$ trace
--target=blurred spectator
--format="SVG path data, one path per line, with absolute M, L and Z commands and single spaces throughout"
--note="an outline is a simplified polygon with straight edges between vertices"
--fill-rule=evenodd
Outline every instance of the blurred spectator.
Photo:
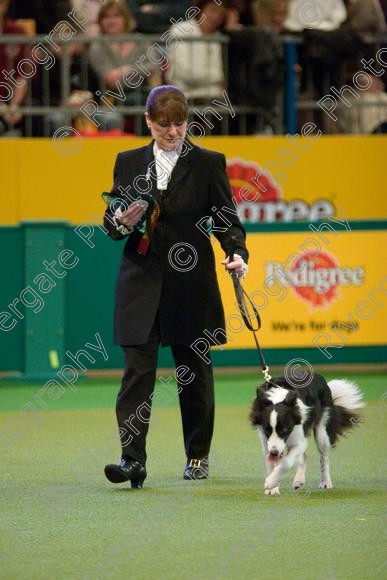
M 79 113 L 80 107 L 84 101 L 93 98 L 93 94 L 88 89 L 95 91 L 98 86 L 98 79 L 87 65 L 85 58 L 85 45 L 73 42 L 62 46 L 56 53 L 56 61 L 54 66 L 48 71 L 41 69 L 33 80 L 33 89 L 32 93 L 34 102 L 44 106 L 67 106 L 75 108 L 73 113 L 59 111 L 52 112 L 44 118 L 33 118 L 33 124 L 34 135 L 52 135 L 61 127 L 71 125 Z M 68 67 L 69 83 L 69 94 L 64 94 L 62 80 L 62 66 Z M 45 90 L 41 91 L 44 85 Z
M 233 0 L 232 4 L 232 8 L 238 12 L 239 16 L 239 22 L 244 26 L 250 26 L 254 25 L 253 6 L 255 2 L 252 0 Z
M 60 127 L 71 124 L 83 99 L 92 97 L 89 91 L 98 90 L 98 80 L 89 66 L 85 54 L 87 46 L 82 43 L 76 42 L 76 38 L 66 42 L 60 42 L 54 34 L 53 39 L 58 43 L 59 49 L 47 45 L 47 49 L 53 51 L 55 58 L 55 63 L 48 70 L 44 67 L 39 67 L 32 80 L 31 105 L 50 107 L 66 106 L 74 108 L 74 113 L 54 111 L 44 116 L 36 115 L 26 117 L 26 122 L 28 129 L 35 136 L 44 136 L 51 135 Z M 51 33 L 59 22 L 66 22 L 73 27 L 77 28 L 75 23 L 69 18 L 73 5 L 70 1 L 66 2 L 58 1 L 50 2 L 49 10 L 44 10 L 46 20 L 45 29 Z M 32 6 L 40 6 L 44 8 L 45 0 L 39 2 L 33 0 Z M 23 12 L 24 16 L 32 16 L 33 12 L 30 6 L 30 12 Z M 83 34 L 83 30 L 77 29 L 78 34 Z
M 170 50 L 171 63 L 167 71 L 167 83 L 178 86 L 186 95 L 188 99 L 197 103 L 206 102 L 216 97 L 220 97 L 225 87 L 225 79 L 223 65 L 222 46 L 220 42 L 200 42 L 195 39 L 205 36 L 210 37 L 221 30 L 225 22 L 228 7 L 225 1 L 219 5 L 215 4 L 213 0 L 196 0 L 195 6 L 201 10 L 196 16 L 181 23 L 175 23 L 169 31 L 176 37 L 194 39 L 187 42 L 183 41 Z
M 12 0 L 10 10 L 10 16 L 14 19 L 34 19 L 36 23 L 36 34 L 43 34 L 51 32 L 57 23 L 62 20 L 66 20 L 71 9 L 70 0 L 30 0 L 27 2 L 24 0 Z
M 128 7 L 135 17 L 137 22 L 137 28 L 140 33 L 164 33 L 171 27 L 171 18 L 177 20 L 180 18 L 185 18 L 185 12 L 193 3 L 189 0 L 126 0 Z M 193 2 L 194 6 L 197 3 Z
M 387 25 L 387 0 L 380 0 L 381 9 L 382 9 L 384 16 L 384 18 Z
M 227 10 L 225 20 L 223 26 L 223 30 L 227 31 L 231 31 L 240 30 L 244 28 L 244 26 L 241 22 L 240 17 L 241 16 L 238 10 L 234 7 L 230 6 Z
M 357 100 L 354 96 L 351 100 L 351 107 L 344 107 L 340 109 L 339 117 L 341 128 L 345 133 L 367 134 L 374 133 L 387 133 L 387 95 L 384 91 L 384 85 L 381 79 L 375 76 L 369 75 L 372 80 L 372 82 L 368 89 L 356 92 L 360 95 Z
M 14 75 L 14 82 L 7 81 L 7 77 L 4 73 L 11 73 L 11 71 L 17 70 L 18 63 L 26 56 L 26 50 L 23 45 L 13 44 L 4 44 L 0 43 L 0 83 L 4 83 L 0 87 L 0 136 L 9 135 L 15 133 L 15 129 L 20 126 L 22 119 L 22 114 L 18 111 L 18 107 L 23 104 L 28 90 L 28 80 L 17 74 Z M 6 17 L 9 4 L 9 0 L 0 0 L 0 35 L 20 34 L 24 35 L 24 30 Z M 8 85 L 9 89 L 4 85 Z
M 337 30 L 345 20 L 347 16 L 346 8 L 343 0 L 325 0 L 322 2 L 305 2 L 305 0 L 290 0 L 289 5 L 289 12 L 288 17 L 285 23 L 285 28 L 290 31 L 295 32 L 300 32 L 306 29 L 313 29 L 321 31 L 328 31 Z
M 91 37 L 98 36 L 100 32 L 100 27 L 98 21 L 98 15 L 102 4 L 100 0 L 70 0 L 72 8 L 82 8 L 87 11 L 88 15 L 88 19 L 87 23 L 85 27 L 87 30 L 85 34 Z
M 284 22 L 287 16 L 288 0 L 262 0 L 253 3 L 252 11 L 256 26 L 231 30 L 227 28 L 230 39 L 229 54 L 229 85 L 231 101 L 241 106 L 260 107 L 259 115 L 251 115 L 246 126 L 243 130 L 248 133 L 269 133 L 278 132 L 277 106 L 283 86 L 283 66 L 282 47 L 278 40 L 278 33 L 282 31 Z
M 378 0 L 346 0 L 348 15 L 345 26 L 352 34 L 359 38 L 370 35 L 376 35 L 383 32 L 386 28 L 386 24 L 384 15 L 381 4 Z M 378 42 L 369 44 L 364 43 L 361 50 L 361 55 L 356 53 L 349 57 L 347 80 L 349 81 L 359 69 L 359 63 L 362 57 L 366 60 L 373 58 L 381 46 Z M 384 73 L 380 78 L 385 84 L 387 81 L 387 74 L 385 70 Z M 373 87 L 370 92 L 373 92 Z
M 303 43 L 299 48 L 299 63 L 301 67 L 301 74 L 300 85 L 301 99 L 318 99 L 329 91 L 331 86 L 342 86 L 346 81 L 348 63 L 351 58 L 360 59 L 363 44 L 358 36 L 343 25 L 347 17 L 347 13 L 344 0 L 326 0 L 322 2 L 305 2 L 305 0 L 289 0 L 289 15 L 285 23 L 285 30 L 302 34 Z
M 279 33 L 283 31 L 285 27 L 285 23 L 287 20 L 289 12 L 289 0 L 260 0 L 256 2 L 255 1 L 253 9 L 254 22 L 257 27 L 277 33 Z
M 228 6 L 227 14 L 224 26 L 224 29 L 228 31 L 239 30 L 243 29 L 246 26 L 250 26 L 254 25 L 253 11 L 252 7 L 253 3 L 251 0 L 231 0 L 228 2 Z
M 122 106 L 141 105 L 143 100 L 143 90 L 141 85 L 137 88 L 129 88 L 122 80 L 126 73 L 135 68 L 135 62 L 146 54 L 149 44 L 145 42 L 133 42 L 132 40 L 112 42 L 103 38 L 104 35 L 120 35 L 134 32 L 136 28 L 136 22 L 133 15 L 121 0 L 109 0 L 100 9 L 98 20 L 101 32 L 99 39 L 94 41 L 91 46 L 89 52 L 90 65 L 99 77 L 101 91 L 105 88 L 110 89 L 120 95 L 120 88 L 124 93 L 124 97 L 117 102 Z M 124 117 L 117 111 L 111 111 L 108 117 L 103 117 L 109 122 L 109 128 L 123 128 Z M 148 66 L 144 62 L 142 66 Z
M 379 0 L 346 0 L 348 16 L 346 23 L 353 32 L 360 34 L 376 34 L 381 32 L 386 28 L 385 18 Z

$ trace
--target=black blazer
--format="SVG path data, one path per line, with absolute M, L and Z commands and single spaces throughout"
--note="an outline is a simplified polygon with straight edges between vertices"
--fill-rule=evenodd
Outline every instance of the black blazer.
M 118 232 L 111 220 L 111 209 L 106 210 L 104 224 L 113 240 L 126 239 L 116 289 L 114 338 L 117 345 L 138 345 L 146 343 L 157 313 L 159 312 L 162 345 L 190 345 L 203 335 L 204 329 L 212 333 L 218 329 L 225 329 L 224 313 L 216 275 L 212 241 L 198 226 L 206 215 L 213 218 L 214 233 L 227 257 L 236 239 L 236 250 L 247 262 L 248 254 L 245 244 L 245 232 L 235 212 L 231 190 L 225 170 L 226 165 L 224 155 L 190 144 L 191 149 L 184 155 L 180 156 L 174 168 L 166 192 L 158 192 L 156 181 L 151 179 L 151 193 L 160 205 L 160 214 L 154 234 L 154 241 L 145 257 L 135 251 L 142 234 L 137 230 L 125 237 Z M 123 196 L 118 187 L 126 188 L 130 185 L 129 194 L 135 192 L 134 182 L 138 176 L 149 174 L 149 165 L 153 159 L 153 142 L 148 146 L 120 153 L 117 158 L 114 171 L 114 183 L 111 194 L 115 196 Z M 227 342 L 219 331 L 216 337 L 219 343 Z M 175 251 L 181 250 L 181 254 L 169 253 L 175 245 Z M 137 183 L 144 189 L 144 177 Z

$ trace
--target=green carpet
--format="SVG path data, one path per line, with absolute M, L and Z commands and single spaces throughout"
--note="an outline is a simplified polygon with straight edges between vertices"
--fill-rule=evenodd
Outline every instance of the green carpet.
M 257 382 L 257 375 L 219 377 L 216 382 L 217 402 L 216 426 L 211 457 L 211 479 L 203 482 L 184 482 L 181 477 L 184 464 L 180 419 L 175 397 L 168 397 L 166 408 L 154 408 L 148 440 L 148 477 L 143 490 L 130 490 L 127 485 L 114 486 L 104 479 L 103 465 L 118 459 L 119 449 L 113 408 L 118 381 L 82 382 L 74 392 L 68 388 L 56 402 L 42 396 L 49 408 L 20 419 L 19 409 L 34 398 L 42 385 L 4 385 L 0 387 L 0 437 L 2 504 L 0 523 L 1 579 L 72 579 L 133 578 L 146 580 L 240 578 L 307 580 L 382 578 L 386 576 L 383 537 L 384 475 L 384 441 L 386 433 L 381 395 L 385 392 L 383 374 L 348 376 L 359 383 L 368 401 L 368 410 L 361 428 L 339 444 L 331 459 L 332 490 L 318 491 L 319 474 L 318 455 L 311 441 L 306 488 L 295 496 L 290 490 L 291 476 L 285 480 L 281 497 L 264 497 L 263 492 L 263 464 L 257 438 L 248 423 L 248 412 Z

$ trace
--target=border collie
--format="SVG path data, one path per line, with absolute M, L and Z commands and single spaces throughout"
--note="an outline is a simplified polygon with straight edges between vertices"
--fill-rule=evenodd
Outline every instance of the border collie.
M 305 482 L 307 438 L 312 430 L 320 455 L 321 478 L 319 488 L 324 489 L 333 487 L 330 479 L 328 454 L 337 439 L 347 428 L 352 426 L 364 404 L 362 400 L 362 394 L 356 385 L 346 380 L 332 380 L 328 384 L 322 375 L 306 373 L 297 379 L 298 386 L 293 385 L 284 377 L 275 378 L 258 387 L 250 416 L 251 424 L 256 427 L 260 438 L 266 466 L 266 477 L 264 487 L 265 495 L 279 495 L 279 484 L 281 479 L 292 467 L 297 466 L 292 489 L 300 489 Z

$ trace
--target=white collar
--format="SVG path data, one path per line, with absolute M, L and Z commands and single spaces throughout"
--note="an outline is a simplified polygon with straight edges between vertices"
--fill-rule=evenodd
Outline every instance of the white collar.
M 157 188 L 161 191 L 166 190 L 173 170 L 179 158 L 181 148 L 177 151 L 172 149 L 168 151 L 159 148 L 155 140 L 153 147 L 157 179 Z
M 156 141 L 154 141 L 153 149 L 154 157 L 159 157 L 163 155 L 166 155 L 172 159 L 177 159 L 180 155 L 182 148 L 183 147 L 180 147 L 176 150 L 173 149 L 169 150 L 164 150 L 159 147 Z

